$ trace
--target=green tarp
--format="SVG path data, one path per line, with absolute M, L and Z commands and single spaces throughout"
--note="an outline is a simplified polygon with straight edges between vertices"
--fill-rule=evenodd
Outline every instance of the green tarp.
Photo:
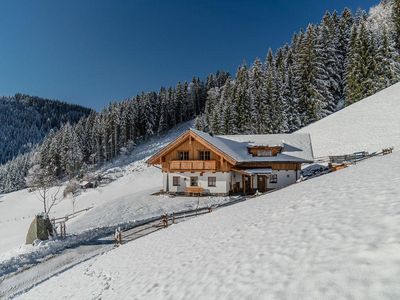
M 34 241 L 38 239 L 41 240 L 48 240 L 49 236 L 49 235 L 53 236 L 53 227 L 49 218 L 46 218 L 41 215 L 36 215 L 29 228 L 26 238 L 26 244 L 33 244 Z

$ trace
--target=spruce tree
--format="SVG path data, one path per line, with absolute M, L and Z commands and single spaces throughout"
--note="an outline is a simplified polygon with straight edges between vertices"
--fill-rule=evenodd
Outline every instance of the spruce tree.
M 250 129 L 252 133 L 260 134 L 265 132 L 263 121 L 263 115 L 265 114 L 265 110 L 266 98 L 265 100 L 266 92 L 266 83 L 263 65 L 259 59 L 256 59 L 250 70 L 249 81 L 249 90 L 251 110 L 251 123 Z
M 393 22 L 395 27 L 395 33 L 394 31 L 395 41 L 395 45 L 398 52 L 400 53 L 400 0 L 393 0 L 392 13 Z
M 294 67 L 294 72 L 296 72 L 297 79 L 295 83 L 296 95 L 298 98 L 298 106 L 301 123 L 301 126 L 303 126 L 320 119 L 323 105 L 323 96 L 320 92 L 321 86 L 317 86 L 318 74 L 319 74 L 320 62 L 318 59 L 316 49 L 316 37 L 315 26 L 309 25 L 305 34 L 300 41 L 299 52 Z
M 263 111 L 261 111 L 261 117 L 263 121 L 262 123 L 264 133 L 270 133 L 274 132 L 273 113 L 276 97 L 277 92 L 275 84 L 276 84 L 274 60 L 272 51 L 273 50 L 269 49 L 266 59 L 265 66 L 265 102 L 263 105 Z
M 249 92 L 249 78 L 248 69 L 245 64 L 238 68 L 236 75 L 236 78 L 234 86 L 233 99 L 236 108 L 237 120 L 236 127 L 240 132 L 245 133 L 251 133 L 251 102 Z
M 221 103 L 223 103 L 221 114 L 222 116 L 221 125 L 223 131 L 219 133 L 228 134 L 236 134 L 239 132 L 236 126 L 237 114 L 237 110 L 235 109 L 233 100 L 234 84 L 230 78 L 228 78 L 225 84 L 222 88 L 221 97 Z
M 374 93 L 377 89 L 375 85 L 375 82 L 377 78 L 376 49 L 375 43 L 370 33 L 367 29 L 364 22 L 360 22 L 356 31 L 355 27 L 353 27 L 349 53 L 350 56 L 348 65 L 347 76 L 346 105 L 349 105 Z

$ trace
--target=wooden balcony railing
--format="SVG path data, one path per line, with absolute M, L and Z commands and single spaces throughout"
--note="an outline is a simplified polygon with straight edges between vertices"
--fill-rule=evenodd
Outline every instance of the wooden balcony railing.
M 180 161 L 171 161 L 170 164 L 170 169 L 173 170 L 216 170 L 217 166 L 217 162 L 214 160 L 205 160 L 207 161 L 199 160 L 184 160 Z

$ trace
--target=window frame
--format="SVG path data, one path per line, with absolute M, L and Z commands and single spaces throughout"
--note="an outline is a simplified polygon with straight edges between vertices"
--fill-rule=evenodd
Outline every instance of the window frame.
M 278 183 L 278 178 L 277 174 L 271 174 L 269 179 L 269 183 Z
M 207 161 L 207 160 L 211 160 L 211 152 L 208 150 L 201 150 L 203 151 L 198 151 L 200 152 L 199 155 L 200 160 Z
M 272 150 L 270 149 L 258 149 L 257 152 L 257 156 L 260 157 L 270 157 L 274 156 L 272 154 Z
M 181 176 L 173 176 L 173 181 L 172 179 L 173 183 L 173 186 L 180 186 L 180 180 L 181 182 L 180 177 Z M 175 181 L 176 179 L 177 181 L 178 182 Z
M 216 187 L 216 183 L 217 181 L 215 176 L 211 176 L 209 177 L 208 178 L 208 187 Z M 210 184 L 210 179 L 214 180 L 213 181 L 213 184 Z
M 179 156 L 179 160 L 184 161 L 185 161 L 189 160 L 189 151 L 179 151 L 178 156 Z
M 190 186 L 193 187 L 197 187 L 198 185 L 198 176 L 191 176 L 190 179 Z M 196 184 L 193 184 L 194 183 Z

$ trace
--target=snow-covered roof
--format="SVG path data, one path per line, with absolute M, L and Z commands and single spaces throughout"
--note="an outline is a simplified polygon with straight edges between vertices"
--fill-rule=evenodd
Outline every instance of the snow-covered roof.
M 233 159 L 238 163 L 255 162 L 297 162 L 301 163 L 312 162 L 314 161 L 310 135 L 306 133 L 278 134 L 254 135 L 213 135 L 191 128 L 190 130 L 203 139 L 214 146 Z M 248 151 L 248 147 L 251 147 L 255 145 L 278 146 L 282 147 L 282 151 L 275 156 L 267 157 L 253 157 Z
M 241 170 L 241 171 L 251 175 L 260 174 L 270 174 L 272 173 L 272 169 L 270 168 L 266 168 L 262 169 L 247 169 Z

